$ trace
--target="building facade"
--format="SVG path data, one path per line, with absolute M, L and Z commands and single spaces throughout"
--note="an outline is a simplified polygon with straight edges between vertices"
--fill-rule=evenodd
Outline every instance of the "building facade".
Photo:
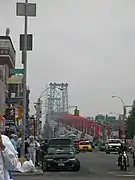
M 5 101 L 8 94 L 7 79 L 8 78 L 10 69 L 14 68 L 15 66 L 15 60 L 16 52 L 13 45 L 11 38 L 8 36 L 0 36 L 0 114 L 4 115 L 5 114 L 5 110 L 6 106 Z

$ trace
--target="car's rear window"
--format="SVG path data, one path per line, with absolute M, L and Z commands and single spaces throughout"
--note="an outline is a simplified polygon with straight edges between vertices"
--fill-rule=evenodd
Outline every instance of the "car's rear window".
M 109 140 L 108 143 L 121 143 L 121 141 L 119 140 Z
M 85 142 L 81 142 L 78 144 L 83 145 L 90 145 L 90 142 L 87 142 L 83 141 Z
M 50 141 L 50 145 L 70 145 L 71 144 L 71 140 L 69 139 L 53 139 L 51 140 Z

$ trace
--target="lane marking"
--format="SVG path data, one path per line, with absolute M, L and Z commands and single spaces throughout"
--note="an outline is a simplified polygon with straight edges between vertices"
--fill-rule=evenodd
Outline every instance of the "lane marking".
M 128 172 L 122 171 L 110 171 L 112 172 L 107 172 L 109 173 L 113 174 L 111 173 L 119 174 L 117 173 L 121 174 L 125 173 L 130 174 L 135 174 L 135 172 L 131 171 L 126 171 Z
M 135 177 L 135 174 L 124 174 L 122 175 L 115 175 L 118 177 Z

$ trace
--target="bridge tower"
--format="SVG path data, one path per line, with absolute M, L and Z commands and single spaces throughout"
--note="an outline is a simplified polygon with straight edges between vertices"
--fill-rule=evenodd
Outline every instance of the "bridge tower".
M 53 112 L 68 112 L 68 84 L 66 83 L 50 83 L 49 86 L 49 90 L 47 100 L 48 112 L 49 114 Z

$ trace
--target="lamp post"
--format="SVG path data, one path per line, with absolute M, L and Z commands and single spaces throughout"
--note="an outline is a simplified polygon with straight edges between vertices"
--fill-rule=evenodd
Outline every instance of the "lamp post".
M 126 120 L 126 109 L 127 105 L 126 107 L 124 101 L 121 97 L 117 96 L 112 96 L 112 98 L 115 98 L 120 100 L 122 104 L 123 110 L 123 122 L 127 121 Z M 125 144 L 126 142 L 126 127 L 125 129 Z
M 112 96 L 112 98 L 115 98 L 120 100 L 122 104 L 123 110 L 123 119 L 125 122 L 126 116 L 126 107 L 124 102 L 122 98 L 118 96 Z
M 41 92 L 39 97 L 38 98 L 36 103 L 34 103 L 35 107 L 34 105 L 36 112 L 36 119 L 37 131 L 37 135 L 38 139 L 40 139 L 39 135 L 40 137 L 40 127 L 39 120 L 41 116 L 41 99 L 44 93 L 45 92 L 51 88 L 49 87 L 45 89 Z

